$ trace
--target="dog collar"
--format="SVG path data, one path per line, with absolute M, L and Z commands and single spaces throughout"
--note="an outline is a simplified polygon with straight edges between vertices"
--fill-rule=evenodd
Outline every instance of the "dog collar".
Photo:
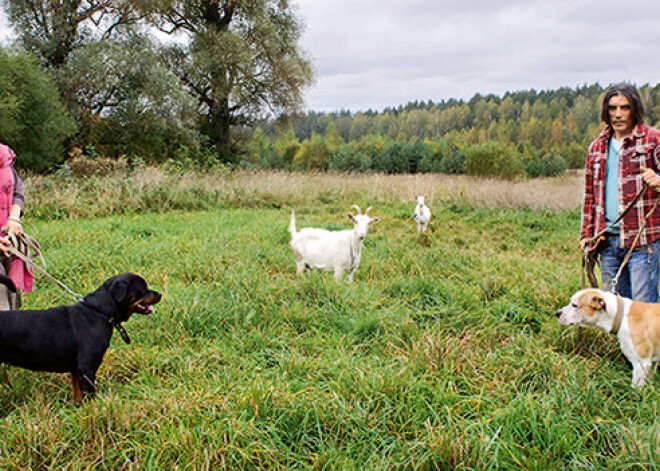
M 121 324 L 118 323 L 113 320 L 112 319 L 111 323 L 119 333 L 122 339 L 126 344 L 130 344 L 130 339 L 127 333 Z
M 125 330 L 122 325 L 113 318 L 109 317 L 105 314 L 81 300 L 80 303 L 91 310 L 93 312 L 101 316 L 106 319 L 108 323 L 116 329 L 120 335 L 122 339 L 126 344 L 130 344 L 130 338 Z
M 624 306 L 623 297 L 616 295 L 617 303 L 617 310 L 613 324 L 612 329 L 611 327 L 610 333 L 615 334 L 615 336 L 618 332 L 622 321 L 623 315 Z

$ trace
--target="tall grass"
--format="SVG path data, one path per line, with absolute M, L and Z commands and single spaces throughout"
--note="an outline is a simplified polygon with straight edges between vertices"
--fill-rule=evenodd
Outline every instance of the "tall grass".
M 99 398 L 78 408 L 69 404 L 68 377 L 3 366 L 8 379 L 0 384 L 0 469 L 628 469 L 656 469 L 659 457 L 658 384 L 637 392 L 630 389 L 630 373 L 612 337 L 587 331 L 581 348 L 573 350 L 574 331 L 557 324 L 554 313 L 579 286 L 579 260 L 575 250 L 579 221 L 575 208 L 557 211 L 535 210 L 472 204 L 445 194 L 445 180 L 369 176 L 364 178 L 290 175 L 243 174 L 226 178 L 222 196 L 242 188 L 249 196 L 260 195 L 274 204 L 248 204 L 229 196 L 225 207 L 180 211 L 127 213 L 93 218 L 81 216 L 91 210 L 78 201 L 79 218 L 63 220 L 29 219 L 26 229 L 43 244 L 51 273 L 82 293 L 93 289 L 109 276 L 126 270 L 139 273 L 166 295 L 152 316 L 134 316 L 125 326 L 133 341 L 129 346 L 114 337 L 99 373 Z M 369 233 L 354 284 L 336 283 L 330 273 L 314 272 L 297 279 L 286 228 L 291 204 L 301 225 L 348 228 L 346 213 L 351 204 L 371 205 L 382 220 Z M 26 297 L 27 309 L 72 302 L 55 286 L 39 278 L 36 291 Z M 431 231 L 418 237 L 412 217 L 414 193 L 430 194 L 433 187 Z M 458 179 L 463 184 L 496 186 L 500 183 Z M 563 185 L 567 182 L 543 181 L 540 185 Z
M 310 201 L 325 203 L 347 200 L 364 200 L 388 203 L 404 201 L 413 202 L 417 194 L 425 194 L 430 201 L 441 201 L 480 207 L 524 208 L 555 211 L 575 208 L 580 204 L 581 194 L 580 176 L 574 175 L 552 179 L 523 180 L 512 182 L 439 174 L 403 175 L 264 172 L 218 172 L 204 173 L 192 171 L 168 172 L 162 168 L 150 167 L 138 167 L 132 171 L 101 176 L 95 175 L 85 178 L 74 178 L 63 172 L 47 176 L 26 176 L 29 216 L 42 219 L 56 219 L 101 216 L 119 213 L 158 212 L 173 210 L 206 210 L 232 207 L 277 208 L 287 205 L 298 206 Z

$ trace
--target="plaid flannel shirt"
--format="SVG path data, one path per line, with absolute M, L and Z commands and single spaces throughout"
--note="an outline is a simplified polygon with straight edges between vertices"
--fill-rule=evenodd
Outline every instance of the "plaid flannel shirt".
M 660 131 L 644 124 L 636 125 L 631 134 L 624 138 L 620 151 L 619 158 L 618 192 L 619 198 L 619 214 L 624 210 L 641 189 L 644 183 L 640 169 L 644 167 L 659 172 L 660 166 Z M 592 142 L 588 151 L 585 170 L 585 187 L 582 211 L 581 239 L 595 235 L 606 227 L 605 212 L 605 183 L 609 143 L 612 132 L 611 126 L 606 126 L 597 139 Z M 649 187 L 635 205 L 619 224 L 619 232 L 622 248 L 629 248 L 642 225 L 645 217 L 659 195 L 659 193 Z M 645 229 L 639 240 L 638 246 L 644 246 L 660 239 L 660 208 L 651 216 Z

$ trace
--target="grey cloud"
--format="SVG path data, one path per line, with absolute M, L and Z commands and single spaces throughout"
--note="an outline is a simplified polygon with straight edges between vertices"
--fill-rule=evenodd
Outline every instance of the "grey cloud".
M 314 0 L 299 0 L 300 12 L 308 26 L 303 44 L 314 57 L 318 76 L 317 85 L 307 93 L 307 108 L 318 110 L 382 108 L 417 99 L 469 98 L 476 93 L 502 93 L 508 90 L 556 88 L 594 82 L 606 83 L 623 80 L 642 83 L 660 81 L 656 68 L 649 60 L 649 49 L 660 41 L 660 3 L 635 0 L 626 3 L 623 15 L 621 1 L 605 0 L 476 0 L 450 1 L 410 0 L 404 3 L 392 0 L 374 0 L 321 2 Z

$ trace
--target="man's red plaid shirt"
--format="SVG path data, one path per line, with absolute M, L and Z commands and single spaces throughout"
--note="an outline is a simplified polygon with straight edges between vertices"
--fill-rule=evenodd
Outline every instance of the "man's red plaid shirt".
M 624 138 L 620 151 L 618 187 L 619 201 L 619 214 L 624 210 L 642 188 L 644 183 L 641 168 L 650 168 L 659 173 L 660 165 L 660 131 L 644 124 L 636 125 L 631 134 Z M 597 139 L 592 142 L 589 148 L 586 161 L 585 188 L 582 215 L 581 239 L 592 236 L 606 227 L 605 212 L 605 185 L 608 151 L 612 130 L 610 126 L 606 126 Z M 640 199 L 619 224 L 619 229 L 622 247 L 630 247 L 646 216 L 660 193 L 648 188 Z M 660 239 L 660 208 L 650 218 L 646 228 L 637 245 L 644 246 Z

